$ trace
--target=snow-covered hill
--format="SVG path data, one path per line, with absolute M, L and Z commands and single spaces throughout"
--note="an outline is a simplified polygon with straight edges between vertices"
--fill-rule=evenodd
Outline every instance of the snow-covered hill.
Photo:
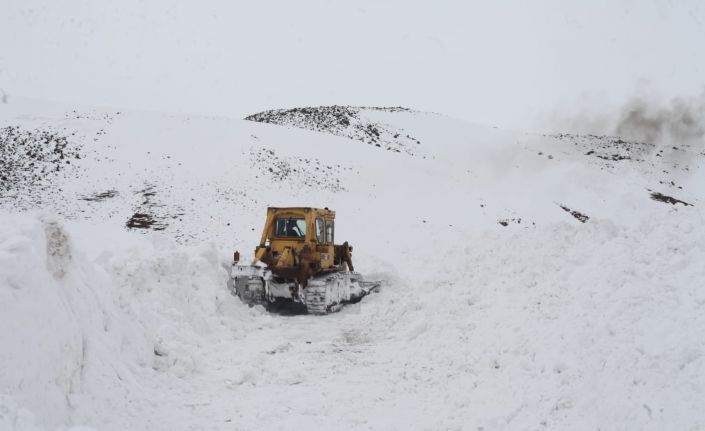
M 390 112 L 415 113 L 406 108 L 400 107 L 376 107 L 323 106 L 307 108 L 296 108 L 285 110 L 266 111 L 248 116 L 246 120 L 289 126 L 331 134 L 361 141 L 389 151 L 404 152 L 413 156 L 419 149 L 415 147 L 422 143 L 411 135 L 405 129 L 397 127 L 393 124 L 381 122 L 376 118 L 370 118 L 366 115 L 370 112 Z
M 0 108 L 0 346 L 0 429 L 55 429 L 81 425 L 104 430 L 152 429 L 697 429 L 705 424 L 700 406 L 705 399 L 704 374 L 705 234 L 705 147 L 702 142 L 642 143 L 614 137 L 565 135 L 540 136 L 487 128 L 438 115 L 399 108 L 318 107 L 263 112 L 243 120 L 69 107 L 16 99 Z M 244 306 L 225 290 L 226 266 L 234 248 L 248 255 L 257 243 L 266 208 L 270 206 L 326 206 L 337 210 L 337 238 L 354 244 L 357 269 L 387 282 L 383 291 L 330 316 L 283 316 Z

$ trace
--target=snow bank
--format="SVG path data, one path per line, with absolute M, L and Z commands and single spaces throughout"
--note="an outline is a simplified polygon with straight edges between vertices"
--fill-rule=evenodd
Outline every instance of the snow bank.
M 224 291 L 219 289 L 224 272 L 213 250 L 204 249 L 174 252 L 176 245 L 164 238 L 139 241 L 138 247 L 130 240 L 121 249 L 119 236 L 111 243 L 103 243 L 103 252 L 94 260 L 87 260 L 63 225 L 50 217 L 0 213 L 0 343 L 0 387 L 4 394 L 0 401 L 0 428 L 24 430 L 38 426 L 50 429 L 82 420 L 87 412 L 96 408 L 105 414 L 115 408 L 126 408 L 135 399 L 133 391 L 154 370 L 181 377 L 197 372 L 202 360 L 195 348 L 182 340 L 194 342 L 217 331 L 212 326 L 223 312 L 239 305 L 232 301 L 223 306 Z
M 99 340 L 111 340 L 116 334 L 109 334 L 109 325 L 113 312 L 105 290 L 93 288 L 105 283 L 106 277 L 75 259 L 69 238 L 58 223 L 31 218 L 3 214 L 0 223 L 0 289 L 3 324 L 0 328 L 0 342 L 3 347 L 0 358 L 0 386 L 11 393 L 46 423 L 62 423 L 68 420 L 68 408 L 75 400 L 74 395 L 79 394 L 86 370 L 85 358 L 88 350 L 99 348 L 92 344 Z
M 429 429 L 698 429 L 705 426 L 705 415 L 699 406 L 705 399 L 705 345 L 702 341 L 705 299 L 705 235 L 701 221 L 675 212 L 628 229 L 600 219 L 580 227 L 565 224 L 507 235 L 487 234 L 475 238 L 463 249 L 454 248 L 424 264 L 435 271 L 422 278 L 411 302 L 390 301 L 385 312 L 384 337 L 391 342 L 387 381 L 399 394 L 419 393 L 436 402 L 418 403 L 417 420 Z

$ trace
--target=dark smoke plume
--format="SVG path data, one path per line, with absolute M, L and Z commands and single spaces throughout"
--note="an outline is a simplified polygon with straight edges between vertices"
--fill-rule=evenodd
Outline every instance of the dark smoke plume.
M 656 97 L 648 95 L 648 90 L 643 90 L 620 107 L 607 109 L 597 97 L 584 96 L 573 104 L 545 117 L 546 127 L 553 133 L 574 133 L 618 136 L 631 140 L 659 145 L 673 146 L 679 144 L 693 144 L 697 146 L 705 146 L 705 90 L 698 96 L 674 98 L 667 102 L 659 101 Z
M 648 102 L 643 98 L 636 98 L 627 103 L 620 112 L 613 134 L 645 142 L 660 144 L 667 144 L 679 142 L 689 142 L 701 140 L 705 137 L 705 91 L 699 97 L 675 98 L 666 106 L 661 106 Z

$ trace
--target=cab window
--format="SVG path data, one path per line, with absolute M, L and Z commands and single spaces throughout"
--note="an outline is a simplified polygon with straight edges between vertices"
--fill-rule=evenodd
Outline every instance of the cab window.
M 275 236 L 280 237 L 300 238 L 305 237 L 306 233 L 306 227 L 305 220 L 303 219 L 286 218 L 276 219 L 275 230 Z
M 315 222 L 315 226 L 316 238 L 318 243 L 324 243 L 324 223 L 322 219 L 316 217 Z
M 326 220 L 325 222 L 326 234 L 326 242 L 330 244 L 334 244 L 334 221 L 332 220 Z

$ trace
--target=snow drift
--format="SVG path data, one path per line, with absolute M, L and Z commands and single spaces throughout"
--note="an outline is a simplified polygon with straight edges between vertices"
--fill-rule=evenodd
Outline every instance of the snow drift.
M 5 398 L 1 423 L 8 428 L 29 429 L 34 424 L 51 428 L 67 424 L 102 405 L 104 415 L 109 410 L 125 411 L 135 401 L 129 393 L 145 383 L 144 375 L 156 372 L 182 377 L 196 372 L 202 361 L 185 340 L 196 343 L 218 331 L 207 318 L 237 305 L 230 297 L 224 306 L 219 275 L 223 272 L 213 250 L 176 251 L 170 240 L 140 241 L 138 246 L 126 241 L 123 249 L 114 241 L 93 259 L 88 259 L 62 224 L 46 216 L 22 216 L 2 214 L 0 218 L 0 274 L 3 324 L 0 333 L 2 345 L 0 383 L 5 395 L 12 394 L 11 403 Z M 211 286 L 211 290 L 205 291 L 198 286 Z M 101 429 L 106 423 L 94 422 Z M 22 409 L 9 409 L 18 404 Z

